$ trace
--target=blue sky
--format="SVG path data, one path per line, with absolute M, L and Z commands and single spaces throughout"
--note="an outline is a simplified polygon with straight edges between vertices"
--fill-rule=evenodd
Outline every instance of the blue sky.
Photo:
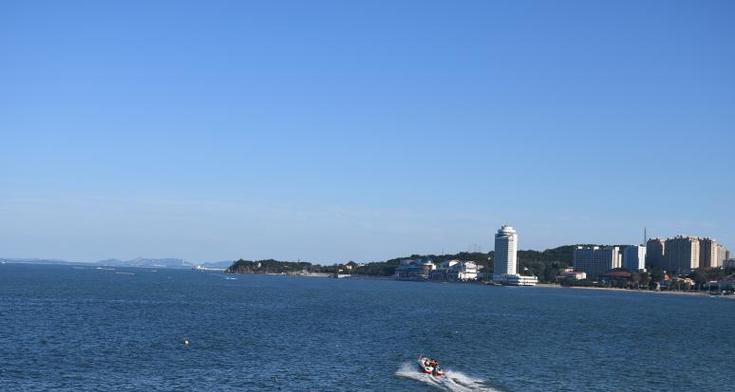
M 501 223 L 511 223 L 519 229 L 521 248 L 542 249 L 570 243 L 640 243 L 644 224 L 652 235 L 707 234 L 735 248 L 732 200 L 735 193 L 735 128 L 735 3 L 728 1 L 478 1 L 474 2 L 404 1 L 343 2 L 339 1 L 202 1 L 50 2 L 5 1 L 0 6 L 0 255 L 6 257 L 55 257 L 84 261 L 113 257 L 181 257 L 195 261 L 270 257 L 330 263 L 349 259 L 368 261 L 413 254 L 492 249 L 491 235 Z

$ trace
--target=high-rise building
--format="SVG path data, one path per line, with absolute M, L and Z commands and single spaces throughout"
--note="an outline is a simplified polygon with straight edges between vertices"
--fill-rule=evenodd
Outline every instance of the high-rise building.
M 603 271 L 598 271 L 601 269 L 596 267 L 595 258 L 595 252 L 600 248 L 596 246 L 592 247 L 586 246 L 578 246 L 574 249 L 573 258 L 573 266 L 575 271 L 585 272 L 591 278 L 596 278 L 598 274 Z M 596 273 L 594 277 L 587 271 L 593 271 Z
M 646 266 L 653 268 L 657 268 L 664 269 L 665 265 L 665 241 L 656 237 L 655 239 L 651 239 L 646 242 Z
M 715 240 L 708 238 L 699 238 L 699 267 L 706 268 L 718 267 L 721 266 L 720 260 L 718 258 L 718 248 L 719 244 Z
M 640 246 L 635 245 L 631 246 L 627 246 L 623 248 L 623 259 L 622 263 L 623 267 L 630 271 L 634 271 L 645 270 L 646 250 L 646 246 Z
M 502 225 L 495 235 L 495 244 L 493 280 L 499 283 L 511 285 L 535 285 L 538 279 L 534 276 L 522 276 L 518 274 L 517 261 L 518 235 L 511 225 Z
M 503 225 L 498 231 L 495 236 L 494 274 L 517 274 L 517 257 L 518 235 L 516 231 L 511 226 Z
M 584 272 L 592 279 L 596 279 L 602 273 L 612 269 L 621 267 L 621 255 L 618 246 L 611 247 L 587 246 L 579 246 L 574 250 L 573 259 L 574 270 Z
M 700 266 L 700 242 L 697 237 L 683 236 L 676 237 L 667 239 L 665 243 L 665 265 L 664 270 L 677 273 L 687 273 Z
M 725 263 L 725 261 L 729 259 L 730 258 L 730 254 L 729 250 L 719 243 L 717 246 L 717 254 L 718 266 L 723 267 L 724 267 Z

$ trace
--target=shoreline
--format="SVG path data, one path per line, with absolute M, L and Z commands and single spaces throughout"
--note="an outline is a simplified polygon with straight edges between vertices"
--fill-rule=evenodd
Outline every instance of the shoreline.
M 563 286 L 558 284 L 548 283 L 538 283 L 534 286 L 527 287 L 529 288 L 572 289 L 607 291 L 633 293 L 637 293 L 680 296 L 719 297 L 735 300 L 735 295 L 712 295 L 707 292 L 691 291 L 667 291 L 669 290 L 660 291 L 637 289 L 630 289 L 607 287 L 573 286 Z M 422 283 L 435 283 L 433 284 L 445 283 L 467 285 L 489 285 L 485 282 L 478 281 L 472 282 L 459 282 L 437 281 L 428 280 L 424 281 L 398 280 L 389 276 L 367 275 L 350 275 L 341 279 L 356 280 L 371 280 L 396 281 Z M 332 278 L 331 274 L 315 273 L 307 275 L 297 274 L 263 273 L 241 273 L 229 273 L 232 274 L 278 276 L 300 277 L 323 278 Z
M 306 274 L 239 272 L 229 272 L 219 269 L 172 268 L 162 267 L 157 268 L 137 266 L 124 266 L 108 267 L 92 264 L 80 266 L 85 269 L 112 270 L 118 268 L 150 270 L 154 272 L 164 269 L 183 271 L 194 271 L 216 273 L 222 273 L 226 275 L 250 275 L 273 276 L 282 276 L 296 278 L 325 278 L 329 279 L 333 278 L 331 273 L 312 273 Z M 636 289 L 630 289 L 606 287 L 572 286 L 563 286 L 558 284 L 548 283 L 537 283 L 536 285 L 528 288 L 569 289 L 591 290 L 649 294 L 683 296 L 688 296 L 711 297 L 716 298 L 720 297 L 724 299 L 735 300 L 735 295 L 713 295 L 708 292 L 696 291 L 660 291 Z M 344 277 L 341 279 L 354 280 L 402 281 L 389 276 L 356 274 Z M 71 267 L 75 269 L 81 269 L 79 264 L 66 264 L 22 262 L 7 262 L 7 260 L 3 260 L 3 265 L 8 264 L 35 265 L 44 266 L 62 266 Z M 428 280 L 426 281 L 415 281 L 415 283 L 432 283 L 436 284 L 445 283 L 465 285 L 488 285 L 485 281 L 461 282 L 436 281 Z
M 644 290 L 636 289 L 627 289 L 607 287 L 594 287 L 572 286 L 563 286 L 555 284 L 543 283 L 538 283 L 535 287 L 559 289 L 570 289 L 593 290 L 605 291 L 622 292 L 634 293 L 655 294 L 664 295 L 687 296 L 695 296 L 720 297 L 730 299 L 735 299 L 735 295 L 711 295 L 707 292 L 665 291 Z

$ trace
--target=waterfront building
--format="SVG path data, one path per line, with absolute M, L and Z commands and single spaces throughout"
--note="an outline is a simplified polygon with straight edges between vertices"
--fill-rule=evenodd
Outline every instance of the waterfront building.
M 620 252 L 619 247 L 579 246 L 574 250 L 573 259 L 574 270 L 584 272 L 592 279 L 597 279 L 600 274 L 615 268 L 620 268 L 622 264 L 622 258 Z
M 433 269 L 435 269 L 435 265 L 430 260 L 414 259 L 405 259 L 400 261 L 399 265 L 395 271 L 395 278 L 402 280 L 428 280 Z
M 344 268 L 349 271 L 351 271 L 360 267 L 364 265 L 365 264 L 359 264 L 353 261 L 350 261 L 344 265 Z
M 620 270 L 614 270 L 612 271 L 608 271 L 601 274 L 599 276 L 600 281 L 604 283 L 612 283 L 621 281 L 626 285 L 632 278 L 632 274 L 630 271 Z
M 532 286 L 536 284 L 538 280 L 536 276 L 522 276 L 517 273 L 517 260 L 518 235 L 512 226 L 507 225 L 503 225 L 498 231 L 495 236 L 495 253 L 494 262 L 493 281 L 506 285 L 527 286 Z
M 560 272 L 560 274 L 557 278 L 557 280 L 563 280 L 569 278 L 571 278 L 577 280 L 583 280 L 587 278 L 587 274 L 585 272 L 581 271 L 575 271 L 574 268 L 565 268 L 564 270 Z
M 477 280 L 478 276 L 478 264 L 473 261 L 464 261 L 456 265 L 452 268 L 450 268 L 449 275 L 450 279 L 455 279 L 459 281 L 470 281 Z
M 516 274 L 508 274 L 501 279 L 495 281 L 504 285 L 515 286 L 535 286 L 538 282 L 538 278 L 535 276 L 527 276 Z
M 622 267 L 630 271 L 636 271 L 645 270 L 646 256 L 646 246 L 641 246 L 634 245 L 630 246 L 623 247 L 622 258 Z
M 647 240 L 646 247 L 646 266 L 653 268 L 657 268 L 664 269 L 665 265 L 665 241 L 659 238 Z
M 688 273 L 700 266 L 700 242 L 697 237 L 685 236 L 678 236 L 666 240 L 665 245 L 666 252 L 665 257 L 665 271 L 678 273 Z
M 670 290 L 672 289 L 679 290 L 688 290 L 696 285 L 695 281 L 690 278 L 686 277 L 672 276 L 662 282 L 661 283 L 661 287 L 666 288 Z
M 431 272 L 431 280 L 447 280 L 446 273 L 453 267 L 459 264 L 461 262 L 458 260 L 448 260 L 450 261 L 445 261 L 439 264 L 436 269 Z
M 437 269 L 431 272 L 430 276 L 432 280 L 453 281 L 472 281 L 478 279 L 478 264 L 473 261 L 450 260 L 440 263 Z

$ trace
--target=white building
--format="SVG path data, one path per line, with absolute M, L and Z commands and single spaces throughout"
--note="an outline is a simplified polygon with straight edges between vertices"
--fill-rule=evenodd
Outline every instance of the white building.
M 451 260 L 440 263 L 437 269 L 431 272 L 431 279 L 436 280 L 459 281 L 468 281 L 477 280 L 479 267 L 477 263 L 473 261 L 468 261 Z
M 623 248 L 622 259 L 622 266 L 626 269 L 633 272 L 643 270 L 645 270 L 646 250 L 646 246 L 627 246 Z
M 517 273 L 517 257 L 518 235 L 516 231 L 511 226 L 503 225 L 498 231 L 495 236 L 494 274 L 501 274 L 508 275 Z
M 517 273 L 517 257 L 518 235 L 511 225 L 503 225 L 498 231 L 495 236 L 495 250 L 493 280 L 502 284 L 511 285 L 534 286 L 537 282 L 536 276 L 522 276 Z
M 505 284 L 513 286 L 535 286 L 538 282 L 538 278 L 535 276 L 525 276 L 517 274 L 507 275 L 505 280 Z
M 457 270 L 457 276 L 458 280 L 465 281 L 478 280 L 478 270 L 479 272 L 478 264 L 472 261 L 461 262 L 460 266 Z
M 575 271 L 574 268 L 567 268 L 562 271 L 561 272 L 558 278 L 558 279 L 562 280 L 567 278 L 571 278 L 577 280 L 583 280 L 587 278 L 587 276 L 585 272 L 579 271 Z
M 600 274 L 612 269 L 621 267 L 622 263 L 622 258 L 618 247 L 579 246 L 574 250 L 573 259 L 574 270 L 585 272 L 590 279 L 597 279 Z

